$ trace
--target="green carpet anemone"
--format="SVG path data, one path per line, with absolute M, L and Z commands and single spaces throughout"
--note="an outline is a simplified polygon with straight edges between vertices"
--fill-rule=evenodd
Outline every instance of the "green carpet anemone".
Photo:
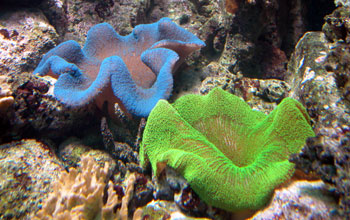
M 144 131 L 140 154 L 141 163 L 144 167 L 150 161 L 154 174 L 158 175 L 161 171 L 165 164 L 177 170 L 189 183 L 195 192 L 208 204 L 230 211 L 237 211 L 247 209 L 258 209 L 265 205 L 276 187 L 291 177 L 294 171 L 294 165 L 288 161 L 288 157 L 301 149 L 307 138 L 315 135 L 309 123 L 310 119 L 304 107 L 297 101 L 291 98 L 285 98 L 268 116 L 261 112 L 252 110 L 249 105 L 238 97 L 217 88 L 205 96 L 195 95 L 186 95 L 178 99 L 173 105 L 164 100 L 160 100 L 150 114 Z

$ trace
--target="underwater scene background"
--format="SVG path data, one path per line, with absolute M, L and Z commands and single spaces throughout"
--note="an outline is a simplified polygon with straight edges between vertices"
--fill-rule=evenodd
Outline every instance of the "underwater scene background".
M 0 5 L 0 219 L 238 219 L 350 219 L 350 2 L 346 0 L 101 0 L 1 0 Z

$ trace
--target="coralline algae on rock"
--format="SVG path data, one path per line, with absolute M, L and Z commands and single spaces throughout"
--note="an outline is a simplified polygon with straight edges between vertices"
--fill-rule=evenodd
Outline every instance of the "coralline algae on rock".
M 47 146 L 37 141 L 28 139 L 17 142 L 6 144 L 0 146 L 0 219 L 23 219 L 31 213 L 37 211 L 40 203 L 45 197 L 52 187 L 51 183 L 58 179 L 60 173 L 64 170 L 60 163 Z
M 288 76 L 287 81 L 291 86 L 291 91 L 290 96 L 300 100 L 305 105 L 310 116 L 314 124 L 314 128 L 317 138 L 313 138 L 309 140 L 299 155 L 292 158 L 298 167 L 307 173 L 317 173 L 329 186 L 333 187 L 340 197 L 340 213 L 344 216 L 350 216 L 349 182 L 350 180 L 349 170 L 350 164 L 349 158 L 350 154 L 349 143 L 350 130 L 349 123 L 350 119 L 349 108 L 349 104 L 347 98 L 347 92 L 344 84 L 349 76 L 349 60 L 347 56 L 349 50 L 343 39 L 339 39 L 336 35 L 330 35 L 334 37 L 328 40 L 325 34 L 321 32 L 306 32 L 297 45 L 289 63 L 288 69 L 291 74 Z M 331 29 L 327 28 L 325 30 L 328 35 Z M 331 43 L 329 40 L 336 41 Z
M 18 74 L 24 71 L 31 71 L 35 68 L 35 64 L 40 60 L 39 55 L 55 45 L 58 37 L 56 31 L 49 23 L 41 11 L 32 9 L 34 10 L 25 10 L 13 12 L 1 12 L 0 21 L 0 73 L 5 74 L 14 73 Z
M 336 210 L 337 206 L 335 199 L 331 197 L 331 196 L 327 190 L 325 184 L 321 181 L 315 181 L 311 182 L 305 181 L 295 181 L 289 185 L 275 191 L 273 198 L 269 205 L 264 209 L 255 214 L 250 220 L 280 219 L 310 219 L 327 220 L 329 219 L 340 220 L 341 218 L 335 214 L 334 210 Z
M 85 108 L 73 109 L 63 105 L 47 93 L 50 87 L 50 83 L 29 73 L 24 72 L 20 74 L 10 74 L 7 78 L 7 82 L 11 88 L 14 99 L 13 106 L 8 109 L 3 115 L 0 128 L 0 138 L 2 138 L 6 141 L 13 138 L 26 137 L 32 137 L 35 135 L 55 137 L 62 136 L 63 133 L 70 132 L 77 126 L 87 125 L 89 122 L 89 125 L 93 124 L 94 119 L 87 121 L 84 117 L 90 117 L 96 109 L 94 106 L 86 106 Z

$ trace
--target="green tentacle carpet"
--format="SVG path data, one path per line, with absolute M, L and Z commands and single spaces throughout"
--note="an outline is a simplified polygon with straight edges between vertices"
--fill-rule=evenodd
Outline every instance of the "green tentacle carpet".
M 276 187 L 291 177 L 294 171 L 294 165 L 288 161 L 288 157 L 302 148 L 307 138 L 315 135 L 309 123 L 310 119 L 304 107 L 297 100 L 286 98 L 268 115 L 253 110 L 240 98 L 220 89 L 213 89 L 207 96 L 193 95 L 187 95 L 178 99 L 173 105 L 164 100 L 160 100 L 149 116 L 144 133 L 140 154 L 141 162 L 144 167 L 150 161 L 154 173 L 158 175 L 161 171 L 161 165 L 166 164 L 181 173 L 201 199 L 209 204 L 226 210 L 233 211 L 248 209 L 258 209 L 265 205 Z

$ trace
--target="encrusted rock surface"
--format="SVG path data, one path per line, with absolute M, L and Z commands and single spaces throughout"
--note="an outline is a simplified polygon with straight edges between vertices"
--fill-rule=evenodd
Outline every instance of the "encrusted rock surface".
M 75 137 L 70 137 L 60 144 L 58 151 L 58 154 L 64 163 L 67 168 L 72 167 L 78 167 L 80 163 L 82 157 L 87 156 L 88 156 L 95 159 L 98 164 L 102 165 L 107 162 L 109 163 L 109 169 L 111 173 L 116 169 L 116 163 L 113 159 L 111 155 L 106 152 L 103 151 L 98 149 L 94 149 L 88 145 L 84 144 L 84 140 L 81 140 Z
M 21 9 L 23 10 L 11 11 L 1 11 L 0 22 L 0 74 L 3 75 L 10 73 L 20 73 L 24 71 L 32 71 L 40 60 L 40 56 L 56 45 L 58 35 L 53 27 L 49 24 L 47 19 L 41 11 L 35 9 L 29 10 Z
M 325 19 L 325 23 L 322 28 L 323 31 L 329 40 L 333 42 L 340 40 L 341 40 L 347 43 L 350 43 L 350 8 L 348 7 L 339 7 L 331 14 L 326 16 Z
M 199 218 L 187 216 L 181 212 L 177 206 L 173 203 L 168 201 L 158 200 L 153 200 L 153 201 L 149 203 L 144 207 L 140 208 L 141 211 L 142 209 L 142 215 L 141 215 L 143 219 L 175 219 L 200 220 L 208 220 L 211 218 L 203 218 L 199 217 Z
M 31 73 L 24 73 L 18 74 L 12 73 L 7 78 L 7 82 L 10 86 L 13 92 L 14 102 L 12 106 L 8 108 L 5 114 L 0 115 L 0 120 L 1 124 L 0 131 L 0 140 L 3 139 L 5 141 L 22 137 L 32 137 L 36 135 L 55 137 L 60 137 L 62 134 L 74 131 L 74 127 L 89 124 L 92 128 L 94 120 L 86 120 L 95 110 L 93 107 L 88 105 L 83 108 L 78 109 L 74 108 L 70 108 L 57 101 L 50 93 L 51 84 L 47 81 L 32 75 Z
M 170 213 L 180 213 L 180 210 L 184 215 L 196 217 L 215 219 L 226 219 L 230 217 L 232 213 L 227 212 L 223 210 L 210 206 L 204 203 L 199 197 L 191 188 L 187 182 L 181 175 L 177 174 L 173 168 L 166 166 L 162 173 L 159 177 L 152 176 L 152 180 L 154 189 L 154 199 L 160 201 L 160 204 L 152 202 L 151 207 L 147 206 L 143 208 L 149 209 L 149 208 L 153 209 L 164 203 L 168 207 L 163 207 L 170 210 L 165 212 L 167 216 L 172 214 Z M 165 214 L 162 210 L 161 213 Z
M 316 21 L 319 29 L 323 21 L 323 16 L 319 14 L 311 15 L 304 12 L 303 8 L 310 8 L 309 14 L 313 12 L 312 6 L 308 2 L 300 1 L 268 1 L 264 0 L 248 1 L 225 1 L 232 2 L 238 6 L 233 16 L 223 12 L 213 15 L 207 24 L 214 20 L 216 21 L 211 23 L 219 29 L 202 27 L 203 31 L 215 33 L 212 38 L 202 37 L 206 42 L 208 46 L 201 51 L 207 56 L 205 62 L 194 64 L 203 70 L 201 74 L 192 69 L 187 76 L 187 82 L 182 72 L 179 72 L 180 77 L 178 83 L 182 85 L 175 87 L 175 92 L 179 91 L 180 95 L 174 95 L 173 100 L 186 93 L 199 93 L 200 81 L 211 80 L 211 72 L 221 75 L 242 75 L 246 77 L 262 79 L 284 79 L 287 75 L 287 65 L 288 59 L 293 50 L 296 43 L 306 29 Z M 326 1 L 322 1 L 321 13 L 327 11 L 331 12 L 332 8 L 327 6 Z M 227 80 L 231 80 L 238 76 L 229 76 L 228 79 L 215 79 L 223 82 Z M 207 8 L 204 2 L 199 1 L 198 4 L 204 4 L 203 8 Z M 201 30 L 197 33 L 200 37 Z M 198 14 L 202 15 L 200 9 Z M 217 19 L 222 17 L 223 15 L 224 19 Z
M 29 214 L 36 211 L 40 207 L 40 203 L 52 189 L 52 183 L 57 180 L 60 174 L 64 170 L 59 161 L 48 147 L 42 143 L 29 139 L 6 144 L 0 146 L 0 214 L 0 219 L 22 219 Z
M 221 58 L 221 63 L 228 69 L 235 73 L 241 71 L 244 76 L 263 78 L 276 78 L 283 79 L 286 71 L 285 66 L 288 56 L 292 50 L 297 40 L 306 28 L 306 24 L 302 13 L 302 9 L 306 3 L 298 1 L 288 5 L 287 1 L 274 1 L 257 0 L 255 1 L 231 1 L 239 4 L 239 8 L 236 12 L 232 22 L 232 31 L 227 35 L 225 48 Z
M 350 74 L 349 61 L 350 52 L 346 37 L 347 30 L 344 35 L 337 33 L 337 27 L 347 27 L 341 22 L 346 22 L 347 18 L 345 12 L 345 17 L 339 17 L 338 22 L 327 22 L 323 29 L 326 34 L 322 32 L 308 32 L 299 41 L 289 63 L 288 70 L 290 74 L 287 79 L 292 89 L 290 96 L 299 100 L 305 105 L 312 119 L 315 132 L 318 137 L 310 139 L 300 154 L 290 159 L 301 169 L 308 173 L 316 173 L 340 196 L 340 214 L 345 217 L 350 216 L 350 206 L 349 187 L 350 177 L 349 173 L 350 161 L 349 138 L 350 134 L 349 120 L 350 122 L 350 104 L 348 98 L 348 83 Z M 341 8 L 328 17 L 344 15 L 338 11 L 347 10 Z
M 345 6 L 350 7 L 350 1 L 348 0 L 334 0 L 334 2 L 337 7 L 340 6 Z
M 67 21 L 67 27 L 65 35 L 64 40 L 70 39 L 75 40 L 80 43 L 83 43 L 86 38 L 86 34 L 89 29 L 94 25 L 103 22 L 107 22 L 111 24 L 115 29 L 119 33 L 123 35 L 129 34 L 136 25 L 137 16 L 139 15 L 139 11 L 143 11 L 147 2 L 148 1 L 114 1 L 110 0 L 106 1 L 85 1 L 81 0 L 77 1 L 70 0 L 65 2 Z
M 0 114 L 4 114 L 7 110 L 14 102 L 14 98 L 13 98 L 11 89 L 8 83 L 7 82 L 7 77 L 3 75 L 0 75 Z
M 326 66 L 326 58 L 330 51 L 331 44 L 326 40 L 325 35 L 321 32 L 308 32 L 301 39 L 298 44 L 289 64 L 289 70 L 290 74 L 287 81 L 291 87 L 291 91 L 290 96 L 302 102 L 307 107 L 309 114 L 313 120 L 316 134 L 327 136 L 329 141 L 338 139 L 344 129 L 347 130 L 347 123 L 350 119 L 350 114 L 348 113 L 349 105 L 343 98 L 342 94 L 339 89 L 336 82 L 336 76 L 333 70 Z M 338 150 L 335 147 L 334 152 Z
M 234 74 L 227 72 L 224 74 L 219 74 L 216 76 L 210 76 L 205 79 L 202 83 L 200 90 L 200 94 L 206 94 L 212 89 L 216 87 L 220 87 L 225 90 L 242 98 L 250 105 L 252 109 L 258 110 L 263 112 L 267 114 L 271 112 L 283 98 L 287 97 L 290 90 L 290 86 L 284 81 L 276 79 L 262 79 L 243 77 L 240 73 Z M 217 64 L 210 64 L 210 72 L 217 70 Z
M 270 203 L 266 208 L 260 211 L 251 218 L 251 220 L 276 219 L 312 219 L 325 220 L 329 219 L 340 220 L 340 216 L 337 216 L 335 211 L 337 207 L 336 200 L 330 195 L 322 181 L 316 181 L 312 182 L 304 181 L 296 181 L 285 187 L 276 190 Z

